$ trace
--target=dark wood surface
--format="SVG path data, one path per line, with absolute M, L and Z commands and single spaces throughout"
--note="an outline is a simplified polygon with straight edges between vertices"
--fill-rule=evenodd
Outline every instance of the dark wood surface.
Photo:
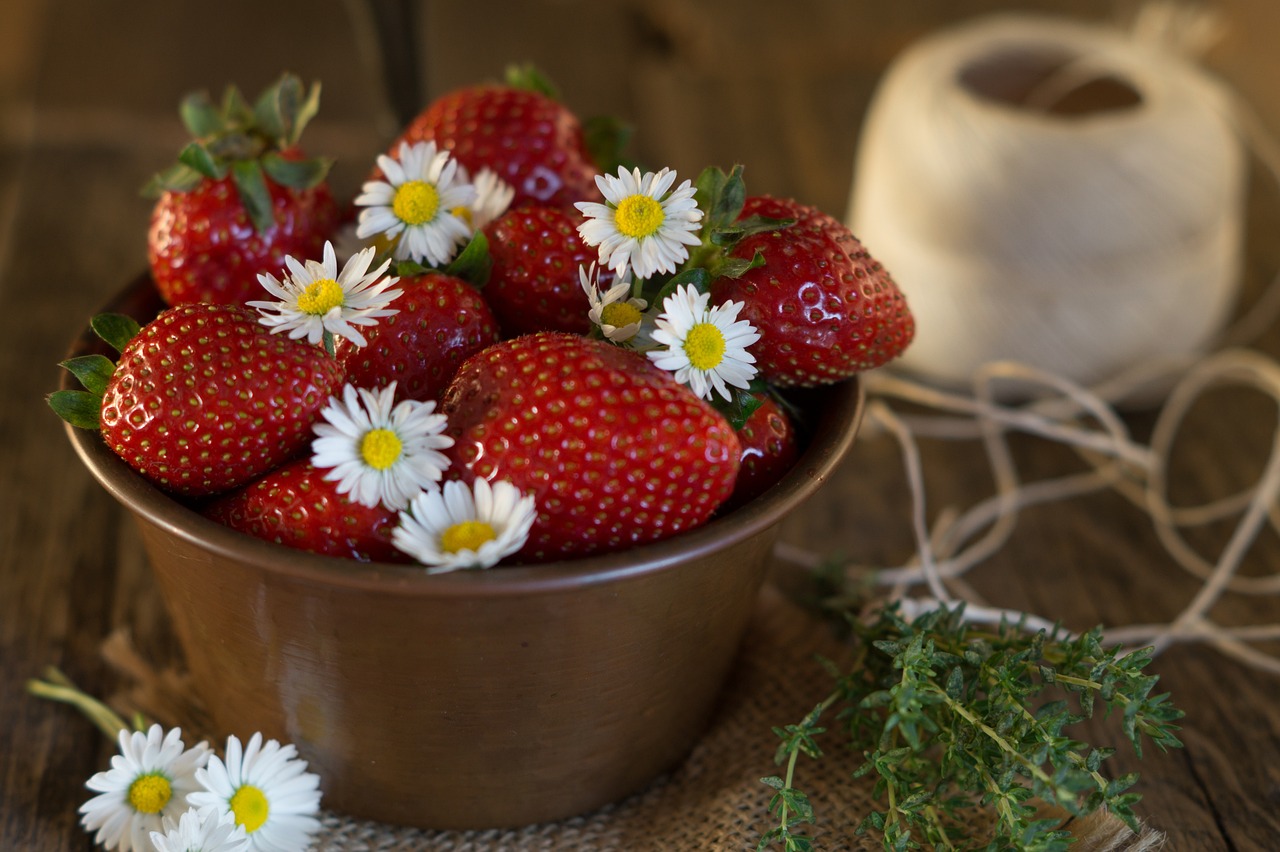
M 0 381 L 6 398 L 0 409 L 0 850 L 86 850 L 92 843 L 76 822 L 85 779 L 104 765 L 112 747 L 73 712 L 26 696 L 22 684 L 48 663 L 60 666 L 89 691 L 106 694 L 118 685 L 98 654 L 101 641 L 117 627 L 128 626 L 141 653 L 156 664 L 176 662 L 177 652 L 135 534 L 114 502 L 84 471 L 41 397 L 56 386 L 62 350 L 96 307 L 144 267 L 148 205 L 137 190 L 183 144 L 174 106 L 185 91 L 236 83 L 253 92 L 287 69 L 324 82 L 323 110 L 309 133 L 311 150 L 335 156 L 334 188 L 349 195 L 396 124 L 371 47 L 375 29 L 356 0 L 279 3 L 231 0 L 216 5 L 163 1 L 5 0 L 0 10 Z M 906 43 L 936 26 L 993 9 L 1037 9 L 1095 18 L 1111 11 L 1104 1 L 851 3 L 802 0 L 787 4 L 664 0 L 610 4 L 560 0 L 516 4 L 474 0 L 410 5 L 423 60 L 420 90 L 430 94 L 497 74 L 508 60 L 534 61 L 560 83 L 565 99 L 582 114 L 614 113 L 638 125 L 634 153 L 692 176 L 703 165 L 744 162 L 752 191 L 789 195 L 842 216 L 847 201 L 858 125 L 879 73 Z M 1152 667 L 1186 712 L 1184 751 L 1116 761 L 1142 772 L 1143 813 L 1181 850 L 1280 849 L 1280 677 L 1256 673 L 1204 646 L 1179 646 L 1163 654 Z M 970 578 L 991 600 L 1063 620 L 1069 627 L 1167 620 L 1195 592 L 1196 583 L 1170 565 L 1144 516 L 1112 493 L 1025 513 L 1009 546 Z M 865 436 L 840 473 L 784 535 L 797 544 L 893 565 L 910 554 L 907 497 L 896 447 L 888 438 Z M 1177 497 L 1191 502 L 1230 493 L 1256 478 L 1277 420 L 1273 404 L 1225 392 L 1192 418 L 1180 454 Z M 1280 128 L 1279 62 L 1271 45 L 1280 31 L 1280 9 L 1268 0 L 1231 0 L 1221 5 L 1233 27 L 1211 61 Z M 975 448 L 926 447 L 932 510 L 966 505 L 986 493 L 985 462 Z M 1280 264 L 1280 201 L 1265 186 L 1252 200 L 1248 280 L 1255 287 Z M 1227 596 L 1212 612 L 1222 622 L 1271 623 L 1280 620 L 1276 599 Z M 1018 441 L 1017 450 L 1027 478 L 1058 473 L 1072 458 L 1042 442 Z M 1280 546 L 1268 530 L 1246 564 L 1251 574 L 1277 570 Z M 1273 328 L 1256 345 L 1268 355 L 1280 355 L 1280 333 Z M 1206 530 L 1201 546 L 1220 546 L 1229 530 Z M 1150 427 L 1150 414 L 1128 415 L 1136 434 Z

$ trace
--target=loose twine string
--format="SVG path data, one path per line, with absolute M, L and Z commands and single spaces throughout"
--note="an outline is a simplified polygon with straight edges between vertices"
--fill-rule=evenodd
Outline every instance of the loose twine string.
M 1192 506 L 1172 506 L 1168 490 L 1179 434 L 1189 412 L 1208 391 L 1226 385 L 1247 387 L 1280 405 L 1280 362 L 1245 346 L 1271 327 L 1280 313 L 1280 275 L 1278 271 L 1249 308 L 1215 339 L 1208 356 L 1164 356 L 1143 361 L 1091 388 L 1046 370 L 1014 361 L 989 361 L 972 373 L 971 394 L 943 389 L 893 372 L 874 371 L 864 376 L 869 401 L 864 425 L 868 434 L 886 433 L 898 442 L 911 501 L 910 523 L 916 551 L 901 566 L 843 565 L 850 588 L 878 586 L 910 616 L 942 604 L 966 603 L 965 618 L 974 623 L 1021 622 L 1028 630 L 1055 629 L 1054 618 L 987 604 L 966 581 L 966 574 L 998 553 L 1014 534 L 1019 513 L 1028 508 L 1107 491 L 1117 492 L 1149 516 L 1159 541 L 1174 564 L 1201 582 L 1199 589 L 1182 610 L 1166 623 L 1117 625 L 1103 629 L 1106 641 L 1132 649 L 1149 645 L 1157 654 L 1176 644 L 1204 644 L 1255 669 L 1280 675 L 1280 656 L 1255 646 L 1280 639 L 1280 623 L 1220 624 L 1208 615 L 1225 593 L 1268 598 L 1280 595 L 1280 571 L 1263 576 L 1240 575 L 1240 568 L 1264 527 L 1280 532 L 1280 425 L 1275 431 L 1257 482 L 1231 496 Z M 930 527 L 920 440 L 981 442 L 996 490 L 965 510 L 941 512 Z M 1172 31 L 1185 47 L 1200 51 L 1218 29 L 1213 20 L 1180 3 L 1146 5 L 1132 27 L 1139 36 L 1169 38 Z M 1023 483 L 1009 443 L 1010 433 L 1024 433 L 1073 449 L 1088 466 L 1084 471 Z M 1273 185 L 1280 188 L 1280 145 L 1245 101 L 1233 95 L 1232 126 Z M 1116 404 L 1151 393 L 1151 388 L 1167 388 L 1147 444 L 1133 439 Z M 1236 517 L 1234 530 L 1215 561 L 1205 558 L 1184 538 L 1183 531 Z M 781 542 L 776 555 L 813 571 L 829 564 L 829 556 Z M 1001 400 L 1009 385 L 1043 391 L 1034 401 L 1012 403 Z M 896 400 L 934 413 L 904 413 L 893 408 Z

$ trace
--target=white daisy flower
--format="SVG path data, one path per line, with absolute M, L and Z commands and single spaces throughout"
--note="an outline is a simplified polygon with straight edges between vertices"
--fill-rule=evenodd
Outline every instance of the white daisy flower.
M 756 374 L 755 359 L 746 349 L 761 337 L 750 323 L 736 318 L 744 303 L 731 301 L 708 309 L 709 293 L 699 293 L 693 285 L 683 285 L 663 301 L 663 313 L 656 319 L 652 339 L 663 347 L 645 353 L 659 367 L 675 373 L 676 380 L 689 386 L 699 398 L 710 399 L 714 390 L 727 400 L 732 398 L 726 384 L 745 389 Z
M 492 484 L 478 477 L 471 488 L 457 480 L 445 482 L 441 491 L 427 491 L 415 497 L 408 510 L 400 514 L 400 523 L 393 532 L 392 544 L 428 567 L 427 574 L 443 573 L 468 568 L 489 568 L 523 547 L 536 516 L 533 495 L 524 496 L 512 483 L 500 480 Z
M 600 328 L 607 340 L 620 343 L 635 337 L 641 326 L 643 312 L 647 307 L 646 300 L 630 296 L 632 286 L 629 271 L 618 277 L 611 288 L 602 294 L 599 289 L 597 264 L 592 263 L 589 268 L 579 266 L 579 276 L 582 287 L 588 298 L 590 306 L 588 314 L 592 323 Z
M 156 852 L 245 852 L 248 847 L 248 837 L 243 827 L 239 826 L 230 812 L 215 812 L 211 810 L 202 813 L 194 809 L 189 809 L 176 824 L 169 817 L 164 820 L 165 832 L 151 832 L 151 840 Z
M 307 848 L 310 838 L 321 826 L 317 817 L 321 795 L 318 775 L 306 772 L 306 762 L 297 758 L 296 748 L 292 744 L 283 746 L 273 738 L 264 744 L 260 733 L 255 733 L 244 747 L 236 736 L 228 737 L 225 760 L 212 756 L 207 766 L 196 773 L 196 779 L 205 789 L 190 795 L 191 804 L 199 809 L 203 818 L 229 812 L 237 825 L 243 828 L 248 838 L 247 852 L 294 852 Z
M 118 849 L 122 852 L 151 850 L 150 832 L 163 829 L 163 818 L 176 818 L 189 808 L 188 797 L 199 789 L 195 774 L 205 765 L 211 753 L 206 743 L 202 742 L 189 749 L 184 748 L 179 727 L 165 734 L 159 725 L 152 725 L 147 732 L 122 730 L 119 735 L 120 754 L 111 757 L 111 770 L 96 773 L 85 785 L 99 794 L 83 804 L 79 809 L 85 830 L 96 833 L 94 841 L 107 850 Z
M 394 276 L 382 278 L 389 265 L 389 259 L 371 272 L 367 270 L 376 250 L 370 247 L 358 252 L 338 271 L 335 251 L 331 242 L 326 242 L 322 262 L 308 260 L 304 265 L 290 256 L 286 257 L 287 276 L 282 282 L 269 274 L 259 274 L 259 283 L 279 301 L 253 301 L 246 303 L 261 313 L 260 322 L 274 333 L 285 331 L 294 339 L 305 337 L 312 344 L 321 343 L 326 334 L 342 336 L 358 346 L 366 346 L 366 340 L 356 327 L 376 325 L 378 319 L 396 314 L 399 310 L 386 308 L 403 291 L 386 289 L 400 280 Z
M 476 197 L 476 187 L 459 179 L 458 164 L 447 151 L 440 151 L 432 140 L 413 144 L 401 143 L 397 159 L 384 155 L 378 156 L 377 163 L 386 179 L 366 182 L 353 203 L 366 208 L 360 212 L 357 236 L 362 239 L 381 234 L 396 241 L 393 253 L 396 259 L 409 259 L 431 267 L 443 266 L 451 260 L 459 245 L 465 244 L 473 231 L 455 211 L 459 208 L 471 209 Z
M 453 439 L 442 434 L 447 424 L 446 416 L 435 412 L 435 401 L 404 400 L 395 405 L 396 382 L 380 390 L 357 389 L 348 383 L 344 388 L 342 401 L 333 396 L 320 414 L 326 422 L 317 422 L 312 429 L 318 437 L 312 443 L 313 465 L 318 468 L 333 468 L 324 479 L 338 482 L 337 491 L 368 507 L 380 504 L 397 511 L 406 508 L 413 497 L 439 482 L 450 461 L 439 451 L 454 445 Z
M 697 233 L 703 213 L 696 205 L 695 190 L 688 179 L 668 194 L 676 178 L 676 172 L 665 168 L 656 173 L 641 173 L 638 168 L 630 172 L 620 166 L 617 176 L 597 175 L 596 182 L 607 203 L 581 202 L 574 204 L 588 219 L 577 228 L 587 246 L 599 246 L 599 262 L 620 274 L 630 266 L 637 278 L 646 279 L 659 272 L 675 272 L 678 265 L 688 257 L 687 245 L 699 245 Z
M 481 229 L 507 211 L 514 197 L 514 188 L 500 178 L 498 174 L 488 167 L 480 169 L 471 181 L 465 168 L 459 165 L 457 178 L 463 182 L 472 182 L 475 189 L 475 200 L 468 206 L 455 208 L 454 213 L 466 222 L 473 231 Z

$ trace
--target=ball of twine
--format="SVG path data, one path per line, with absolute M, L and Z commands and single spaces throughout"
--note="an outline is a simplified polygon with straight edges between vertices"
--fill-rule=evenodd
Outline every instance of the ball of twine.
M 853 231 L 894 275 L 915 313 L 918 335 L 898 366 L 937 385 L 964 386 L 982 363 L 1007 359 L 1057 373 L 1087 387 L 1106 380 L 1137 363 L 1204 352 L 1225 323 L 1236 301 L 1242 255 L 1246 157 L 1234 124 L 1232 99 L 1226 89 L 1184 57 L 1113 28 L 1041 16 L 1001 15 L 977 20 L 925 39 L 894 61 L 873 100 L 860 141 L 848 219 Z
M 1169 570 L 1182 570 L 1201 581 L 1196 594 L 1164 623 L 1106 625 L 1106 641 L 1161 652 L 1176 645 L 1203 644 L 1252 668 L 1280 676 L 1280 657 L 1267 645 L 1280 639 L 1280 622 L 1218 623 L 1210 613 L 1223 596 L 1280 597 L 1280 572 L 1241 572 L 1262 530 L 1280 528 L 1280 426 L 1254 467 L 1260 474 L 1229 497 L 1173 506 L 1168 497 L 1184 420 L 1213 388 L 1238 385 L 1280 404 L 1280 362 L 1243 346 L 1272 325 L 1280 314 L 1280 272 L 1227 328 L 1243 252 L 1243 160 L 1250 153 L 1280 189 L 1280 145 L 1247 104 L 1156 41 L 1202 48 L 1218 21 L 1199 7 L 1155 1 L 1140 8 L 1129 36 L 1064 20 L 1005 16 L 982 20 L 925 41 L 892 68 L 872 108 L 851 195 L 850 224 L 905 289 L 919 328 L 901 369 L 863 374 L 869 400 L 863 438 L 890 436 L 900 445 L 912 506 L 908 519 L 916 549 L 899 565 L 842 563 L 852 594 L 878 587 L 907 614 L 964 601 L 971 622 L 1011 621 L 1032 630 L 1052 628 L 1055 615 L 1020 612 L 982 598 L 965 577 L 1001 551 L 1029 507 L 1116 491 L 1148 516 L 1165 552 L 1145 565 L 1117 567 L 1158 583 Z M 966 506 L 945 506 L 931 518 L 920 441 L 941 441 L 988 458 L 995 489 Z M 1087 467 L 1038 480 L 1025 481 L 1008 443 L 1014 433 L 1072 448 Z M 1218 553 L 1199 553 L 1182 534 L 1187 528 L 1234 521 L 1233 534 Z M 1154 429 L 1147 443 L 1136 441 L 1116 407 L 1136 401 L 1156 408 Z M 775 551 L 783 561 L 817 571 L 830 557 L 784 542 Z M 1233 424 L 1223 421 L 1223 452 L 1237 451 Z

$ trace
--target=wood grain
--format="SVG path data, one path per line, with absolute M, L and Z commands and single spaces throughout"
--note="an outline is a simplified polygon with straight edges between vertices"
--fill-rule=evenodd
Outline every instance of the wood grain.
M 116 686 L 97 652 L 114 628 L 127 626 L 144 656 L 161 665 L 179 657 L 132 528 L 79 464 L 43 398 L 57 383 L 56 360 L 95 307 L 143 266 L 147 204 L 137 190 L 182 144 L 174 106 L 183 92 L 235 82 L 253 92 L 286 68 L 326 85 L 322 111 L 310 134 L 314 148 L 339 157 L 334 186 L 351 193 L 390 131 L 378 74 L 350 5 L 332 0 L 276 4 L 228 0 L 212 15 L 193 3 L 150 0 L 121 4 L 76 0 L 7 0 L 0 9 L 0 380 L 7 396 L 0 418 L 0 850 L 87 850 L 93 846 L 76 821 L 85 778 L 105 765 L 113 747 L 77 715 L 26 696 L 23 682 L 54 663 L 88 690 L 105 695 Z M 1110 2 L 910 1 L 891 5 L 795 0 L 784 14 L 771 2 L 496 2 L 452 0 L 425 5 L 421 17 L 424 88 L 431 93 L 497 74 L 509 60 L 533 60 L 548 71 L 581 114 L 619 113 L 638 126 L 634 154 L 691 175 L 703 165 L 745 162 L 752 191 L 790 195 L 841 215 L 847 201 L 857 129 L 879 74 L 901 48 L 932 28 L 975 14 L 1012 7 L 1093 17 L 1109 14 Z M 1202 647 L 1174 647 L 1153 666 L 1187 714 L 1184 751 L 1115 760 L 1142 772 L 1143 811 L 1178 850 L 1273 850 L 1280 835 L 1280 684 Z M 1070 627 L 1167 619 L 1196 590 L 1194 581 L 1169 568 L 1147 520 L 1116 495 L 1103 495 L 1024 514 L 1009 546 L 972 576 L 976 590 L 1002 603 L 1060 617 Z M 892 441 L 867 435 L 834 481 L 783 533 L 797 544 L 893 565 L 911 550 L 900 461 Z M 1226 493 L 1256 477 L 1276 413 L 1253 399 L 1225 394 L 1188 426 L 1174 497 L 1189 500 Z M 1233 26 L 1212 62 L 1280 126 L 1273 46 L 1280 21 L 1271 0 L 1231 0 L 1222 5 Z M 931 514 L 986 493 L 989 477 L 980 454 L 963 448 L 929 446 Z M 1250 283 L 1255 287 L 1280 264 L 1280 208 L 1273 190 L 1260 183 L 1251 204 Z M 1029 478 L 1052 475 L 1075 460 L 1034 440 L 1019 440 L 1016 453 Z M 1216 618 L 1263 624 L 1280 618 L 1276 601 L 1229 596 L 1213 611 Z M 1267 532 L 1247 568 L 1258 574 L 1280 565 L 1280 541 Z M 1207 552 L 1220 545 L 1229 529 L 1207 529 L 1196 541 Z M 1280 335 L 1274 328 L 1258 345 L 1271 356 L 1280 353 Z M 1151 415 L 1135 414 L 1130 428 L 1150 429 Z

